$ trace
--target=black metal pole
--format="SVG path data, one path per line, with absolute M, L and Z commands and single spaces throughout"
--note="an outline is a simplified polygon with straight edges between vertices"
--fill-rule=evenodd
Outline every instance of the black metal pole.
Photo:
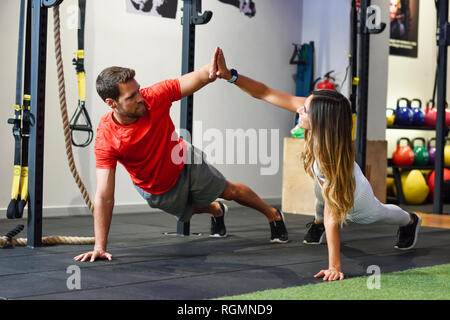
M 29 164 L 29 201 L 28 214 L 27 245 L 32 248 L 42 246 L 42 234 L 43 180 L 44 140 L 45 102 L 46 53 L 47 39 L 47 21 L 48 9 L 41 6 L 41 0 L 32 0 L 33 19 L 32 33 L 31 82 L 31 117 L 34 123 L 31 124 L 30 129 Z
M 195 47 L 195 25 L 192 21 L 191 18 L 193 14 L 193 0 L 184 0 L 182 24 L 183 28 L 182 35 L 183 33 L 182 42 L 182 75 L 194 71 Z M 193 95 L 185 97 L 181 99 L 180 127 L 190 133 L 188 136 L 182 136 L 183 139 L 191 143 L 193 120 Z
M 356 146 L 357 144 L 356 153 L 356 161 L 365 175 L 366 160 L 367 120 L 368 98 L 369 67 L 370 36 L 366 29 L 366 25 L 367 9 L 370 5 L 370 0 L 361 0 L 360 17 L 360 37 L 359 66 L 360 83 L 358 89 L 358 98 L 357 123 Z
M 193 7 L 192 0 L 184 0 L 182 24 L 183 28 L 182 35 L 182 75 L 186 74 L 194 70 L 195 48 L 195 26 L 192 22 L 191 19 L 193 12 Z M 190 95 L 181 99 L 180 129 L 182 129 L 181 136 L 187 142 L 192 143 L 193 113 L 193 95 Z M 188 222 L 178 221 L 177 226 L 177 234 L 182 235 L 190 235 L 190 223 Z M 183 130 L 188 134 L 183 135 Z
M 201 6 L 201 0 L 183 0 L 183 11 L 182 24 L 183 28 L 182 35 L 182 75 L 189 73 L 194 71 L 195 53 L 195 26 L 198 24 L 205 24 L 212 18 L 212 11 L 207 11 L 201 16 L 197 15 L 202 11 Z M 181 99 L 180 129 L 182 129 L 181 136 L 187 142 L 192 143 L 193 119 L 193 95 L 190 95 Z M 177 235 L 190 235 L 190 222 L 177 221 Z M 183 132 L 188 134 L 184 135 L 183 136 Z
M 351 89 L 350 100 L 353 114 L 357 112 L 357 92 L 359 80 L 358 75 L 358 66 L 357 62 L 358 48 L 358 17 L 357 13 L 356 0 L 352 0 L 351 5 L 351 17 L 350 21 L 351 25 L 351 50 L 350 48 L 351 54 L 351 68 L 352 74 Z
M 447 61 L 448 47 L 450 38 L 448 22 L 448 0 L 440 0 L 438 13 L 439 17 L 439 39 L 438 43 L 439 49 L 438 74 L 437 114 L 436 123 L 436 147 L 435 170 L 435 175 L 433 213 L 442 214 L 443 210 L 443 181 L 444 157 L 445 119 L 446 88 L 447 82 Z
M 42 219 L 43 197 L 43 175 L 44 153 L 44 134 L 45 112 L 45 92 L 46 70 L 47 38 L 48 7 L 60 4 L 64 0 L 32 0 L 32 33 L 31 56 L 31 74 L 30 78 L 31 86 L 31 109 L 30 113 L 31 121 L 30 127 L 29 154 L 29 197 L 27 239 L 27 246 L 32 248 L 42 246 Z

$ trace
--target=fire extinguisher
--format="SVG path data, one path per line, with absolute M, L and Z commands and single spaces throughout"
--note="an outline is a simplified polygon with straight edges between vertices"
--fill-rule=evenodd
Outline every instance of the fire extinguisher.
M 317 84 L 317 89 L 320 90 L 332 90 L 336 91 L 336 85 L 334 84 L 335 78 L 330 75 L 335 71 L 331 71 L 327 73 L 324 76 L 325 79 Z

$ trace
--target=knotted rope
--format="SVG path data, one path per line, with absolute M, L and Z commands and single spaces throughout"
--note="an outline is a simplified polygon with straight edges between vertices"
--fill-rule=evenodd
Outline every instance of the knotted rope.
M 73 155 L 69 119 L 67 109 L 65 90 L 65 85 L 62 55 L 60 33 L 60 27 L 59 6 L 53 7 L 54 27 L 54 36 L 57 71 L 59 91 L 59 96 L 60 106 L 63 123 L 64 133 L 66 152 L 69 164 L 70 170 L 80 190 L 84 200 L 92 213 L 94 212 L 94 205 L 89 196 L 89 194 L 83 182 L 80 177 L 76 167 Z
M 42 238 L 42 244 L 45 245 L 67 244 L 76 245 L 81 245 L 94 244 L 94 237 L 62 236 L 48 236 Z M 27 239 L 25 238 L 14 239 L 13 237 L 20 233 L 24 229 L 24 225 L 18 225 L 4 236 L 0 237 L 0 248 L 5 248 L 11 246 L 27 246 Z

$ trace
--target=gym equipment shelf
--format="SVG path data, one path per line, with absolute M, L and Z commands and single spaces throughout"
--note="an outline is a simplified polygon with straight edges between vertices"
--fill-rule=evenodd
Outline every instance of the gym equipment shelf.
M 413 169 L 422 170 L 432 170 L 434 169 L 434 165 L 420 165 L 402 166 L 398 166 L 394 164 L 391 158 L 388 158 L 388 167 L 396 168 L 400 169 L 415 170 Z M 448 168 L 450 167 L 445 167 Z
M 394 129 L 413 130 L 425 130 L 434 131 L 437 129 L 434 127 L 416 126 L 406 125 L 393 125 L 391 126 L 387 126 L 387 129 Z M 448 134 L 448 132 L 449 128 L 445 128 L 446 133 Z
M 397 204 L 406 204 L 401 183 L 400 172 L 401 169 L 412 170 L 416 169 L 419 170 L 434 170 L 435 166 L 430 164 L 431 165 L 426 165 L 418 166 L 420 165 L 404 166 L 398 166 L 394 164 L 391 158 L 387 158 L 387 166 L 393 169 L 394 182 L 398 191 L 397 194 Z M 434 127 L 417 126 L 405 125 L 401 125 L 394 124 L 394 125 L 385 127 L 388 129 L 414 130 L 436 131 L 436 128 Z M 447 127 L 443 130 L 445 130 L 445 136 L 447 136 L 449 132 L 449 128 Z

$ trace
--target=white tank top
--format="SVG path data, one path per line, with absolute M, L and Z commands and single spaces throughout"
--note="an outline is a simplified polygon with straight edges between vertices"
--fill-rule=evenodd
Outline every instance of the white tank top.
M 361 195 L 362 191 L 372 187 L 362 172 L 359 166 L 355 161 L 354 163 L 353 172 L 353 176 L 355 180 L 355 194 L 354 192 L 355 201 Z M 321 172 L 319 167 L 315 160 L 313 166 L 314 173 L 318 180 L 322 182 L 326 181 L 325 177 Z M 320 184 L 319 182 L 320 187 L 322 187 Z
M 315 176 L 323 182 L 325 182 L 325 177 L 321 172 L 316 161 L 314 161 L 313 166 L 313 168 Z

